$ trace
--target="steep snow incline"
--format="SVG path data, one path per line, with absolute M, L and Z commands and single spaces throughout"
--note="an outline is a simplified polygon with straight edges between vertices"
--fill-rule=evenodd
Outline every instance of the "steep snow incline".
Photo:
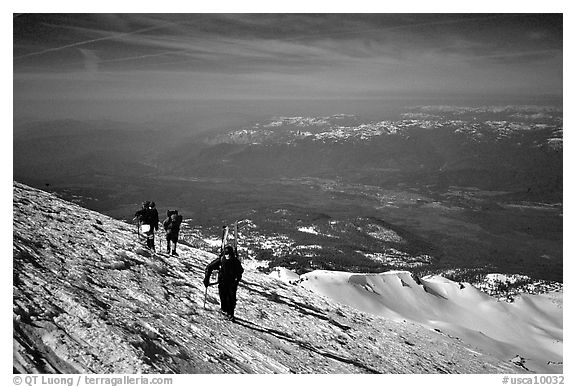
M 531 371 L 542 373 L 562 373 L 563 356 L 562 293 L 552 293 L 545 295 L 522 295 L 513 303 L 500 302 L 467 283 L 457 283 L 439 276 L 430 276 L 419 279 L 404 271 L 387 272 L 379 274 L 354 274 L 342 272 L 316 271 L 300 276 L 300 285 L 329 298 L 372 314 L 398 320 L 408 319 L 457 337 L 503 360 L 513 360 L 518 354 L 522 359 L 522 366 Z
M 368 314 L 323 298 L 304 288 L 283 283 L 266 275 L 247 271 L 240 286 L 236 324 L 225 320 L 219 314 L 215 288 L 210 288 L 204 309 L 203 269 L 214 255 L 182 245 L 179 258 L 153 254 L 142 248 L 133 226 L 61 200 L 50 194 L 14 182 L 13 211 L 14 216 L 13 253 L 13 367 L 15 372 L 108 373 L 325 373 L 512 373 L 526 371 L 516 365 L 476 351 L 460 341 L 412 322 L 400 322 Z

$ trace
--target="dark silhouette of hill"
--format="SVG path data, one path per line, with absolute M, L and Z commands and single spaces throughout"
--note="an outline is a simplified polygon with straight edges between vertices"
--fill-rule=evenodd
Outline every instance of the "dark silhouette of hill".
M 152 128 L 143 128 L 136 125 L 106 121 L 92 121 L 86 122 L 70 120 L 37 122 L 20 125 L 14 131 L 14 174 L 17 178 L 38 183 L 60 181 L 70 182 L 75 179 L 89 181 L 94 175 L 103 174 L 118 176 L 146 176 L 156 171 L 155 157 L 169 146 L 173 140 L 166 132 Z

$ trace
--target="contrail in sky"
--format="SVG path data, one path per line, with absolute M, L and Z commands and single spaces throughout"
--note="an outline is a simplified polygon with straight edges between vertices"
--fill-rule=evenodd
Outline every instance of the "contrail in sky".
M 177 51 L 167 51 L 158 53 L 141 55 L 128 57 L 114 58 L 116 59 L 101 60 L 97 62 L 100 63 L 107 63 L 116 62 L 129 61 L 147 58 L 154 57 L 162 56 L 166 55 L 175 54 L 185 53 L 185 51 L 183 50 L 179 50 Z
M 100 38 L 93 39 L 74 43 L 58 47 L 51 48 L 18 56 L 13 58 L 15 60 L 44 54 L 50 52 L 58 51 L 69 48 L 76 47 L 100 41 L 108 40 L 139 33 L 163 28 L 169 25 L 173 25 L 175 23 L 166 23 L 161 25 L 142 29 L 124 33 L 120 33 Z
M 327 37 L 339 35 L 351 35 L 364 33 L 405 29 L 436 25 L 445 25 L 463 23 L 463 22 L 480 21 L 519 16 L 515 14 L 503 14 L 501 15 L 496 15 L 473 18 L 463 18 L 448 20 L 435 21 L 400 25 L 367 29 L 344 31 L 336 31 L 325 33 L 305 35 L 298 36 L 287 38 L 280 39 L 286 41 L 320 37 Z
M 549 53 L 555 53 L 562 52 L 562 50 L 557 48 L 553 48 L 549 49 L 538 50 L 528 51 L 521 51 L 515 52 L 501 53 L 486 55 L 482 55 L 472 56 L 472 58 L 496 58 L 515 57 L 519 57 L 529 55 L 539 55 Z

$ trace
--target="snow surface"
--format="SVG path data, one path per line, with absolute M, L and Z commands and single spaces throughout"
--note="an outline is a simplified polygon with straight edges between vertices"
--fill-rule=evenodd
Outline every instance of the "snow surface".
M 315 226 L 311 226 L 305 227 L 307 226 L 303 226 L 298 228 L 298 231 L 306 233 L 309 233 L 315 235 L 319 235 L 319 232 L 313 227 Z
M 20 373 L 431 373 L 525 373 L 533 371 L 531 362 L 526 362 L 527 369 L 517 363 L 530 354 L 528 346 L 540 343 L 545 354 L 557 349 L 546 340 L 551 333 L 558 334 L 561 346 L 561 326 L 555 325 L 562 298 L 551 306 L 545 298 L 527 298 L 512 306 L 498 305 L 513 314 L 519 335 L 525 333 L 526 343 L 506 361 L 447 333 L 444 327 L 464 330 L 464 326 L 447 322 L 442 314 L 452 311 L 459 321 L 478 319 L 479 311 L 467 319 L 462 305 L 424 292 L 412 281 L 409 272 L 372 276 L 343 273 L 314 272 L 304 276 L 303 285 L 315 291 L 288 284 L 258 272 L 246 271 L 239 288 L 236 324 L 223 319 L 218 310 L 217 290 L 211 286 L 206 293 L 202 282 L 204 269 L 215 255 L 185 245 L 179 246 L 179 257 L 150 253 L 138 239 L 135 227 L 18 183 L 13 185 L 13 371 Z M 448 283 L 432 278 L 427 280 L 431 290 L 452 300 L 460 291 Z M 466 289 L 466 298 L 486 305 L 487 313 L 497 308 L 471 289 Z M 433 331 L 416 320 L 434 314 L 443 332 Z M 492 334 L 511 334 L 512 327 L 494 328 Z M 529 332 L 522 328 L 528 323 L 539 331 Z M 393 300 L 378 296 L 375 292 L 398 298 Z M 407 313 L 414 321 L 399 320 Z M 401 288 L 401 278 L 412 287 Z M 329 295 L 340 302 L 316 294 Z M 354 304 L 354 308 L 347 306 L 345 300 Z M 562 365 L 552 371 L 561 373 Z M 285 270 L 281 277 L 290 277 Z
M 213 247 L 220 247 L 222 244 L 222 239 L 218 238 L 203 238 L 203 240 L 208 246 Z
M 419 285 L 409 271 L 393 271 L 377 274 L 361 274 L 327 271 L 314 271 L 301 276 L 300 285 L 328 298 L 372 314 L 401 321 L 407 319 L 456 337 L 504 360 L 510 360 L 518 355 L 526 359 L 524 366 L 529 370 L 540 373 L 562 373 L 563 348 L 563 292 L 544 295 L 522 295 L 513 303 L 500 302 L 467 283 L 460 284 L 438 276 L 429 276 L 420 279 Z
M 286 268 L 280 267 L 275 267 L 269 274 L 270 277 L 275 278 L 287 283 L 293 283 L 299 280 L 300 276 L 292 271 Z
M 242 261 L 242 265 L 245 270 L 253 271 L 257 271 L 261 268 L 268 268 L 269 266 L 270 261 L 266 260 L 244 259 Z

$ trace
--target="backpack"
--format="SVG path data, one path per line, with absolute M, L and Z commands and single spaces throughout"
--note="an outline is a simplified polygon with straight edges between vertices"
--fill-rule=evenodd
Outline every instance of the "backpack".
M 178 210 L 168 210 L 167 213 L 167 218 L 164 222 L 164 227 L 165 231 L 174 232 L 178 232 L 182 221 L 182 216 L 178 214 Z
M 139 210 L 136 214 L 136 217 L 140 223 L 149 224 L 153 223 L 152 217 L 152 213 L 150 209 L 146 208 L 147 209 L 143 209 Z
M 225 257 L 225 254 L 221 254 L 220 259 L 220 267 L 218 276 L 219 282 L 230 284 L 233 280 L 241 278 L 242 274 L 244 270 L 243 269 L 236 253 L 233 253 L 231 258 L 228 261 Z

